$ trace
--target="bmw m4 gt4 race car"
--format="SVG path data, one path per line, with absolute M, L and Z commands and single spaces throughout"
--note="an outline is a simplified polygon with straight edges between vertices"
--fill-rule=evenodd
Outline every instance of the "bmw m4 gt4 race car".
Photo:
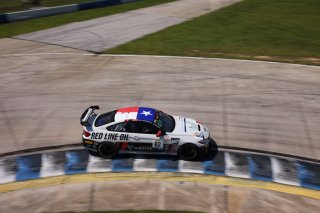
M 152 108 L 142 107 L 132 107 L 124 108 L 101 114 L 96 114 L 94 111 L 99 109 L 99 106 L 91 106 L 85 110 L 80 119 L 80 122 L 83 127 L 83 145 L 88 149 L 91 154 L 97 155 L 106 158 L 111 158 L 120 153 L 161 154 L 178 155 L 179 158 L 185 160 L 193 160 L 207 152 L 209 148 L 211 140 L 209 130 L 203 125 L 197 121 L 189 118 L 169 115 L 163 112 Z

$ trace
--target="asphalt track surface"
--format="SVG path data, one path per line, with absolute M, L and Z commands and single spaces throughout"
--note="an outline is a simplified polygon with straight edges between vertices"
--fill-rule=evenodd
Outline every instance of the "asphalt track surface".
M 87 21 L 71 23 L 63 26 L 17 36 L 15 37 L 17 38 L 58 45 L 84 50 L 98 52 L 123 44 L 148 34 L 153 33 L 173 25 L 181 23 L 190 19 L 218 9 L 239 1 L 240 0 L 182 0 L 169 3 L 163 4 L 119 14 L 108 16 Z
M 9 152 L 31 148 L 78 143 L 81 139 L 81 127 L 79 123 L 79 117 L 85 108 L 94 104 L 100 105 L 103 112 L 126 106 L 148 106 L 157 108 L 174 115 L 181 115 L 199 120 L 208 126 L 218 145 L 225 145 L 272 151 L 318 159 L 320 158 L 320 115 L 319 111 L 320 101 L 320 68 L 311 66 L 235 60 L 167 57 L 96 55 L 61 47 L 11 39 L 1 39 L 0 44 L 0 99 L 1 114 L 0 112 L 1 153 Z
M 218 145 L 232 146 L 264 150 L 320 159 L 320 110 L 320 67 L 235 60 L 171 57 L 94 55 L 84 51 L 40 43 L 45 41 L 34 42 L 14 39 L 0 39 L 0 46 L 0 154 L 24 149 L 76 143 L 80 142 L 82 129 L 79 123 L 79 116 L 88 105 L 99 104 L 104 112 L 121 107 L 137 105 L 155 107 L 171 114 L 187 116 L 201 121 L 208 126 Z M 252 212 L 282 212 L 316 212 L 319 208 L 319 201 L 301 196 L 249 188 L 239 188 L 235 186 L 221 186 L 180 182 L 171 183 L 128 181 L 111 183 L 95 182 L 63 185 L 56 187 L 52 186 L 36 189 L 27 189 L 0 194 L 1 210 L 6 212 L 21 211 L 39 212 L 48 211 L 65 211 L 57 207 L 66 206 L 72 211 L 105 209 L 106 196 L 110 196 L 127 208 L 138 209 L 157 205 L 158 209 L 202 210 L 214 212 L 235 212 L 239 211 Z M 155 191 L 160 192 L 158 197 L 154 197 L 154 204 L 149 201 Z M 57 45 L 74 47 L 69 41 Z M 120 205 L 110 205 L 110 209 L 118 209 Z M 189 18 L 182 15 L 175 20 Z M 135 200 L 137 193 L 141 199 Z M 82 43 L 83 37 L 77 41 Z M 186 203 L 193 204 L 186 207 Z M 110 189 L 114 192 L 111 196 Z
M 309 66 L 235 60 L 172 57 L 94 55 L 86 52 L 57 46 L 13 39 L 1 39 L 0 44 L 0 135 L 1 153 L 33 148 L 78 143 L 82 132 L 78 117 L 87 106 L 97 104 L 105 111 L 121 107 L 137 105 L 155 107 L 172 114 L 182 115 L 202 120 L 209 128 L 218 145 L 225 145 L 273 151 L 319 159 L 319 94 L 320 68 Z M 157 208 L 162 209 L 194 210 L 212 212 L 254 212 L 259 211 L 268 212 L 272 209 L 278 212 L 317 212 L 320 201 L 299 195 L 294 195 L 247 187 L 207 185 L 181 182 L 169 183 L 156 183 L 133 181 L 98 183 L 94 182 L 51 186 L 35 189 L 26 183 L 30 188 L 0 194 L 1 210 L 7 212 L 25 211 L 34 212 L 71 210 L 75 211 L 128 208 L 135 209 Z M 109 196 L 112 189 L 113 205 L 105 205 L 105 197 Z M 150 202 L 150 196 L 161 189 L 160 193 Z M 133 198 L 138 194 L 140 202 Z

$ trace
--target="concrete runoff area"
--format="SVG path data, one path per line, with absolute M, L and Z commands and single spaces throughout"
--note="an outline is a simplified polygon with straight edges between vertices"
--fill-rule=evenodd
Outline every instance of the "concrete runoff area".
M 81 183 L 67 184 L 37 188 L 33 188 L 3 193 L 0 194 L 0 212 L 28 212 L 33 213 L 40 212 L 93 211 L 114 210 L 139 210 L 143 209 L 164 210 L 182 210 L 206 212 L 282 212 L 318 212 L 320 205 L 319 200 L 296 195 L 259 189 L 217 185 L 191 182 L 159 181 L 149 180 L 147 181 L 135 180 L 129 181 L 108 181 Z
M 191 18 L 202 15 L 239 1 L 240 0 L 180 0 L 174 2 L 150 7 L 95 19 L 87 21 L 73 23 L 50 29 L 16 36 L 16 38 L 64 46 L 84 50 L 96 52 L 101 52 L 106 49 L 108 49 L 141 37 L 148 34 L 153 33 L 173 25 L 181 23 Z
M 39 147 L 79 143 L 81 142 L 82 128 L 79 123 L 79 117 L 87 106 L 98 104 L 101 108 L 101 113 L 128 106 L 150 106 L 174 115 L 180 115 L 197 119 L 207 125 L 218 146 L 224 145 L 264 150 L 320 159 L 320 117 L 319 113 L 320 99 L 320 68 L 312 66 L 233 60 L 172 57 L 95 55 L 76 50 L 13 39 L 1 39 L 0 44 L 0 135 L 1 153 Z M 57 51 L 63 54 L 48 54 Z

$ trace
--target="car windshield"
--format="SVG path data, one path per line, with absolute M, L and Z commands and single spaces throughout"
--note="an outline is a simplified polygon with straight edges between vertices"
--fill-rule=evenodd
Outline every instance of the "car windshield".
M 162 129 L 166 132 L 172 132 L 174 130 L 175 124 L 174 118 L 171 116 L 166 114 L 166 113 L 159 111 L 158 112 L 158 117 L 157 115 L 158 120 L 156 120 L 156 124 Z

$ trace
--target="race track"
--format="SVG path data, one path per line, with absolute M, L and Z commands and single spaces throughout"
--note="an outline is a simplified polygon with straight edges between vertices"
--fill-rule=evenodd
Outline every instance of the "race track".
M 91 105 L 100 105 L 102 112 L 128 106 L 148 106 L 160 109 L 170 114 L 195 118 L 208 126 L 218 146 L 246 148 L 294 155 L 320 160 L 320 67 L 289 64 L 238 60 L 153 56 L 97 55 L 82 50 L 98 52 L 155 31 L 216 9 L 237 1 L 231 0 L 203 0 L 194 8 L 195 0 L 185 0 L 170 4 L 147 8 L 132 12 L 64 26 L 11 38 L 0 39 L 0 143 L 1 147 L 0 154 L 34 148 L 73 144 L 80 144 L 82 129 L 79 123 L 79 118 L 84 109 Z M 42 187 L 35 189 L 27 182 L 16 182 L 12 184 L 27 186 L 11 192 L 10 185 L 1 184 L 9 190 L 0 194 L 0 212 L 22 212 L 102 210 L 106 210 L 106 198 L 110 198 L 108 205 L 110 210 L 127 209 L 167 209 L 215 212 L 267 212 L 271 211 L 284 212 L 318 212 L 320 199 L 254 188 L 256 183 L 243 183 L 243 187 L 179 181 L 169 182 L 170 178 L 166 178 L 162 181 L 149 179 L 145 181 L 131 179 L 95 182 L 95 178 L 110 174 L 93 174 L 94 178 L 81 182 L 76 175 L 55 177 L 51 182 L 58 184 L 57 179 L 70 180 L 68 184 L 55 185 L 41 185 L 36 181 L 47 181 L 47 179 L 34 180 L 36 185 Z M 26 169 L 18 166 L 16 172 L 25 178 Z M 184 177 L 192 178 L 191 174 L 178 174 Z M 281 169 L 291 175 L 288 167 Z M 31 161 L 30 170 L 36 170 Z M 235 179 L 238 184 L 244 179 Z M 113 32 L 105 37 L 106 33 Z M 131 25 L 137 22 L 141 24 Z
M 151 106 L 175 115 L 182 115 L 200 120 L 209 127 L 218 145 L 242 147 L 279 152 L 319 159 L 320 119 L 319 107 L 320 103 L 320 67 L 234 60 L 167 57 L 95 55 L 76 50 L 12 39 L 1 39 L 0 43 L 1 121 L 0 126 L 2 153 L 37 147 L 79 143 L 81 139 L 81 127 L 78 121 L 80 115 L 87 106 L 99 104 L 103 112 L 126 106 Z

